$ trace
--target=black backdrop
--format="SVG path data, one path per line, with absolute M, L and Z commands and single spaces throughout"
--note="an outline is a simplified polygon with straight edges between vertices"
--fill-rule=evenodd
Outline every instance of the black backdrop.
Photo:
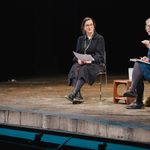
M 37 75 L 67 74 L 72 64 L 73 50 L 75 50 L 77 37 L 81 35 L 80 26 L 82 19 L 87 16 L 93 17 L 97 24 L 96 28 L 97 32 L 103 35 L 105 39 L 107 55 L 107 66 L 109 74 L 123 74 L 127 73 L 127 68 L 132 66 L 134 63 L 129 62 L 129 58 L 134 57 L 142 56 L 147 54 L 147 49 L 141 44 L 141 40 L 148 38 L 148 37 L 145 31 L 145 21 L 150 15 L 149 7 L 150 5 L 150 1 L 135 2 L 135 4 L 125 1 L 115 2 L 111 0 L 46 0 L 40 1 L 16 1 L 16 4 L 15 8 L 5 10 L 3 15 L 5 20 L 4 27 L 4 34 L 2 42 L 4 45 L 1 52 L 3 52 L 1 56 L 1 80 L 6 79 L 24 76 Z

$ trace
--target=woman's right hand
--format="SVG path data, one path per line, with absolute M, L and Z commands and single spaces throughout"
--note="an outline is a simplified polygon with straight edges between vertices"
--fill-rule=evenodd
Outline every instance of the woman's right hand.
M 84 62 L 79 59 L 77 60 L 78 64 L 82 65 L 80 64 L 84 64 Z
M 150 41 L 148 40 L 145 40 L 141 41 L 149 50 L 150 48 Z
M 145 62 L 149 62 L 149 61 L 148 57 L 144 56 L 139 58 L 141 59 L 141 60 Z

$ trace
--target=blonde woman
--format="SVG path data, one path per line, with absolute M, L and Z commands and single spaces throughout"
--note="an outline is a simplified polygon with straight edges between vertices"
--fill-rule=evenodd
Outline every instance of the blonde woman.
M 128 91 L 124 93 L 124 96 L 127 97 L 135 97 L 135 102 L 131 104 L 126 107 L 128 109 L 139 109 L 144 108 L 143 100 L 144 86 L 144 80 L 146 80 L 150 82 L 150 64 L 139 62 L 135 62 L 133 70 L 131 86 Z M 143 40 L 142 43 L 147 47 L 148 51 L 147 56 L 142 57 L 141 60 L 145 61 L 146 62 L 150 62 L 150 40 Z M 150 35 L 150 18 L 148 18 L 145 22 L 145 29 L 148 35 Z

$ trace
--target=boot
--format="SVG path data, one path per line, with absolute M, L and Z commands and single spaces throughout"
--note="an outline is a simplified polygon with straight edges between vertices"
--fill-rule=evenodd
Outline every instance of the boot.
M 77 94 L 75 98 L 73 100 L 73 104 L 80 104 L 84 102 L 83 98 L 80 92 L 81 91 L 77 92 Z
M 143 109 L 144 107 L 143 101 L 141 97 L 141 99 L 137 98 L 136 97 L 136 101 L 133 102 L 135 103 L 132 103 L 125 108 L 129 109 Z
M 76 97 L 77 93 L 72 92 L 67 96 L 64 97 L 66 98 L 70 101 L 73 102 L 74 98 Z
M 134 91 L 129 90 L 127 91 L 122 95 L 125 97 L 137 97 L 137 93 Z
M 144 104 L 138 104 L 136 103 L 132 105 L 129 105 L 125 108 L 130 109 L 143 109 L 144 108 Z
M 83 98 L 80 91 L 78 92 L 77 93 L 76 98 L 80 100 L 83 99 Z

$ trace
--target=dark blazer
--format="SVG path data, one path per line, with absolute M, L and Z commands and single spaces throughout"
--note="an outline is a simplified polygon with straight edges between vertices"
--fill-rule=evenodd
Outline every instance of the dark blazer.
M 83 79 L 90 85 L 92 85 L 96 79 L 97 75 L 99 71 L 104 70 L 104 60 L 105 42 L 103 36 L 99 34 L 96 32 L 94 32 L 94 34 L 91 40 L 92 41 L 89 41 L 87 40 L 85 35 L 80 36 L 77 41 L 76 52 L 83 54 L 86 53 L 86 54 L 90 54 L 93 56 L 94 60 L 91 64 L 85 64 L 81 65 L 76 62 L 76 58 L 74 57 L 73 59 L 74 63 L 71 68 L 68 75 L 68 79 L 69 85 L 72 85 L 72 79 L 74 78 L 78 78 L 78 79 L 82 78 Z M 84 43 L 87 42 L 87 44 Z
M 103 58 L 105 49 L 105 44 L 103 36 L 99 34 L 96 31 L 93 36 L 90 44 L 87 50 L 86 51 L 87 54 L 91 54 L 95 60 L 95 63 L 101 64 L 99 63 L 104 63 L 104 56 Z M 77 52 L 82 54 L 85 53 L 85 49 L 84 45 L 85 46 L 86 37 L 87 36 L 83 35 L 79 37 L 77 43 L 76 50 Z

